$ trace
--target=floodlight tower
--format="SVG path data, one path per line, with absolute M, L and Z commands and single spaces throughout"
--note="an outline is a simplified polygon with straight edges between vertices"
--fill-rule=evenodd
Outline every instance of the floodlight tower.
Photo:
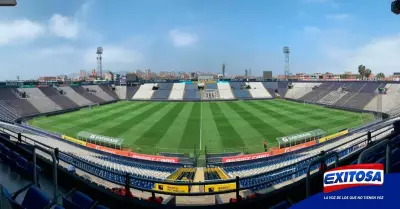
M 225 68 L 226 66 L 224 62 L 222 65 L 222 77 L 225 78 Z
M 97 58 L 97 70 L 99 71 L 100 75 L 100 79 L 102 79 L 102 60 L 103 48 L 101 47 L 97 47 L 97 52 L 96 50 Z
M 290 50 L 288 46 L 284 46 L 286 47 L 283 47 L 283 51 L 285 56 L 285 62 L 284 71 L 285 79 L 287 79 L 290 73 L 289 62 L 289 58 Z

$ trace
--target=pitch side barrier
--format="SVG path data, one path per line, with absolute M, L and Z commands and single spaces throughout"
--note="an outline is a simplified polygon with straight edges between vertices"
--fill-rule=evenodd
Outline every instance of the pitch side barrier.
M 245 187 L 240 187 L 240 181 L 261 176 L 264 175 L 273 174 L 273 172 L 288 170 L 289 167 L 302 163 L 306 165 L 314 159 L 320 156 L 318 153 L 317 155 L 311 156 L 299 162 L 296 162 L 272 171 L 258 174 L 241 178 L 237 177 L 235 179 L 221 180 L 202 182 L 172 182 L 156 180 L 151 180 L 137 177 L 109 170 L 105 170 L 105 171 L 125 178 L 125 182 L 112 181 L 103 177 L 92 171 L 85 170 L 83 167 L 70 162 L 62 158 L 60 160 L 73 165 L 77 168 L 100 178 L 113 183 L 142 191 L 161 194 L 177 196 L 197 196 L 212 195 L 230 193 L 235 193 L 238 198 L 239 191 L 256 188 L 263 185 L 274 185 L 275 182 L 287 177 L 291 177 L 288 181 L 302 176 L 306 173 L 307 165 L 283 176 L 277 177 L 267 181 Z M 353 155 L 362 150 L 371 142 L 371 138 L 379 136 L 381 134 L 386 132 L 386 130 L 379 132 L 380 129 L 393 126 L 391 124 L 385 124 L 387 125 L 371 132 L 371 137 L 353 144 L 347 148 L 338 152 L 339 156 L 342 156 L 342 160 Z M 131 184 L 137 181 L 141 181 L 150 182 L 155 184 L 176 187 L 188 187 L 189 193 L 179 193 L 154 189 L 142 189 Z M 201 192 L 190 193 L 190 188 L 193 186 L 202 186 L 203 190 L 199 191 L 206 191 L 205 187 L 216 187 L 219 185 L 228 185 L 226 184 L 234 185 L 225 190 L 212 191 L 208 192 Z M 29 145 L 38 144 L 49 149 L 53 149 L 53 148 L 35 140 L 29 137 L 27 137 L 20 134 L 20 139 L 7 133 L 2 130 L 0 130 L 21 142 L 25 143 Z M 103 168 L 92 163 L 90 163 L 73 155 L 59 151 L 63 155 L 68 156 L 76 161 L 78 161 L 87 166 L 91 166 L 103 170 Z M 332 152 L 336 149 L 346 144 L 351 143 L 362 137 L 369 136 L 366 134 L 358 137 L 352 140 L 336 146 L 324 152 L 328 153 Z M 334 159 L 328 158 L 328 164 L 333 162 Z M 7 130 L 18 135 L 18 133 L 8 129 Z M 318 169 L 315 166 L 312 170 Z M 22 141 L 22 135 L 25 138 Z M 347 155 L 343 155 L 343 153 L 348 153 Z

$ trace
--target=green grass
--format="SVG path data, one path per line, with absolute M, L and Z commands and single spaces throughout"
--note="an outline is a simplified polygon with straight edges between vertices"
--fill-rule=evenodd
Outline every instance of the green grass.
M 225 152 L 242 151 L 251 153 L 263 151 L 263 141 L 267 140 L 270 146 L 276 144 L 276 138 L 309 131 L 320 128 L 330 134 L 334 133 L 342 129 L 355 127 L 373 120 L 373 114 L 363 114 L 327 108 L 282 100 L 268 100 L 262 101 L 204 102 L 120 102 L 91 109 L 87 109 L 55 116 L 36 118 L 28 122 L 32 125 L 55 132 L 73 137 L 80 131 L 84 131 L 107 136 L 124 138 L 124 146 L 135 150 L 139 148 L 142 153 L 155 154 L 159 152 L 170 152 L 191 153 L 195 148 L 199 154 L 206 149 L 210 152 Z

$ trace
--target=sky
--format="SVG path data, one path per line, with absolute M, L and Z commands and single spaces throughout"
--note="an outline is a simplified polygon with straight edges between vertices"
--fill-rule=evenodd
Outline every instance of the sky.
M 96 48 L 102 46 L 104 50 L 103 57 L 103 70 L 118 71 L 132 71 L 149 68 L 153 71 L 193 71 L 220 72 L 222 63 L 226 64 L 227 75 L 243 75 L 246 68 L 251 68 L 253 76 L 261 76 L 263 70 L 271 70 L 275 76 L 284 72 L 284 56 L 282 47 L 290 46 L 290 71 L 307 73 L 322 72 L 342 73 L 346 71 L 357 72 L 358 65 L 363 64 L 375 74 L 381 72 L 389 75 L 400 70 L 400 17 L 390 12 L 390 0 L 213 0 L 34 0 L 17 0 L 17 7 L 0 7 L 0 80 L 30 79 L 38 77 L 76 73 L 83 69 L 88 70 L 96 68 Z

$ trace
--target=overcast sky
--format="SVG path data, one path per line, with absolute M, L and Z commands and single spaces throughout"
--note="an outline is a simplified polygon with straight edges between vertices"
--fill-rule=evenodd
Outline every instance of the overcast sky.
M 18 74 L 22 80 L 47 75 L 69 74 L 83 69 L 88 70 L 96 68 L 96 47 L 100 46 L 104 48 L 103 65 L 105 70 L 118 71 L 131 71 L 140 68 L 150 68 L 154 71 L 195 71 L 200 70 L 213 72 L 220 71 L 222 62 L 225 62 L 228 75 L 244 74 L 244 68 L 252 68 L 252 75 L 262 75 L 262 70 L 272 70 L 275 75 L 283 73 L 284 63 L 282 47 L 286 45 L 291 48 L 291 71 L 311 73 L 316 72 L 328 72 L 340 73 L 346 71 L 356 72 L 358 64 L 364 64 L 375 73 L 380 72 L 387 74 L 400 71 L 400 17 L 390 13 L 390 0 L 224 0 L 86 0 L 19 0 L 16 7 L 0 7 L 0 80 L 15 79 Z

